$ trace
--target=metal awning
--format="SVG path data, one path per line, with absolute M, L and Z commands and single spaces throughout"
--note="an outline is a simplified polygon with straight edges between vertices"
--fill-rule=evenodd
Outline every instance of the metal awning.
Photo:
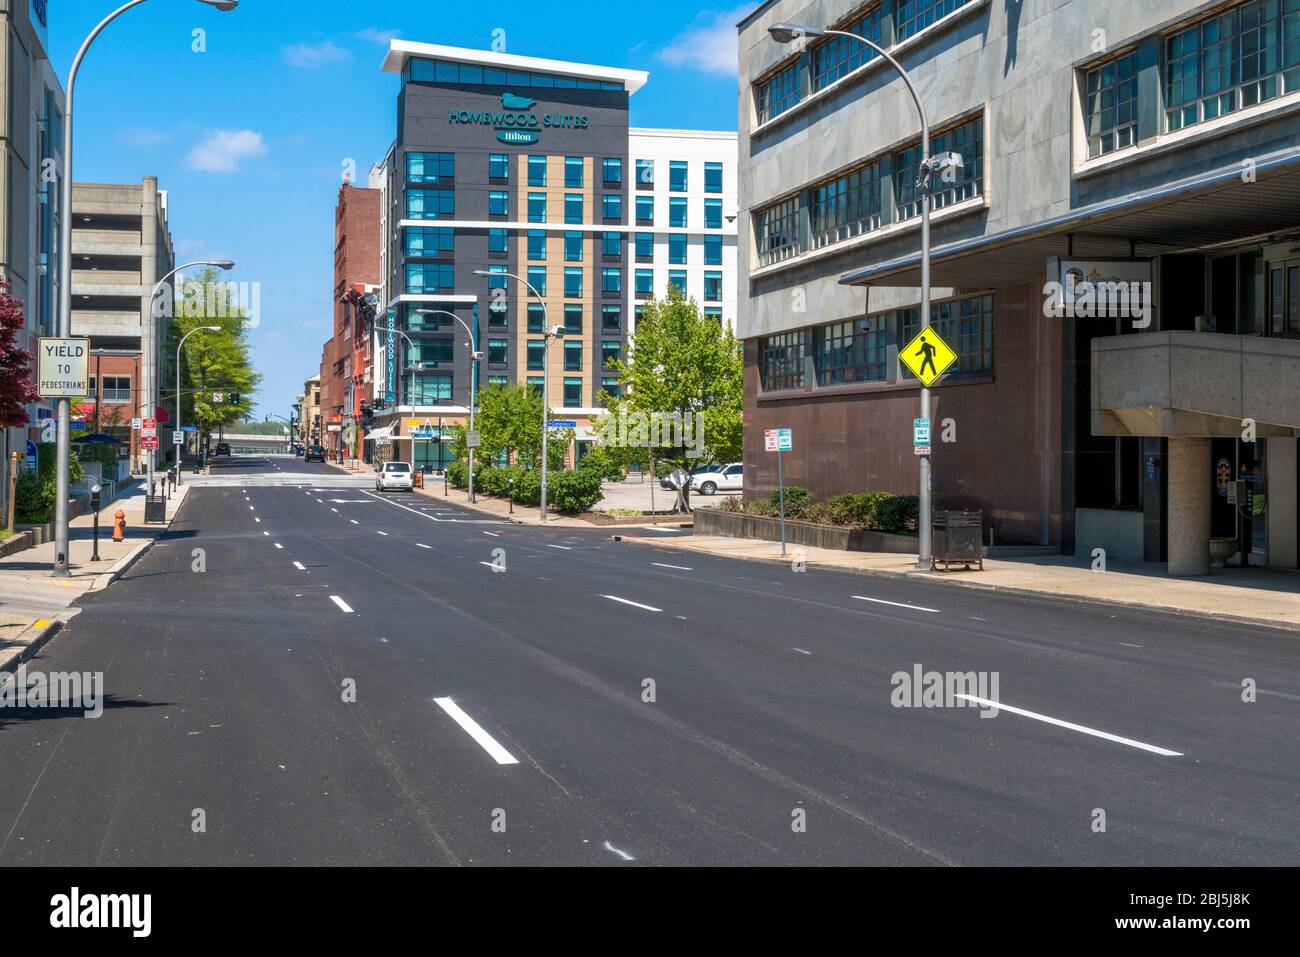
M 364 436 L 365 440 L 371 440 L 379 442 L 390 442 L 394 437 L 392 434 L 394 427 L 390 425 L 368 431 Z
M 1257 158 L 1253 182 L 1245 182 L 1240 164 L 1086 206 L 1055 217 L 996 233 L 945 244 L 932 250 L 932 287 L 979 289 L 990 285 L 1043 279 L 1048 257 L 1100 258 L 1144 256 L 1209 248 L 1300 228 L 1300 151 L 1292 149 Z M 843 274 L 838 282 L 848 285 L 918 288 L 920 283 L 920 251 Z

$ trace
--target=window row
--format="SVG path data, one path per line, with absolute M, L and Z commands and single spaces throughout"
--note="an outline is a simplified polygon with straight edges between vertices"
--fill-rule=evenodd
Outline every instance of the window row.
M 1159 72 L 1159 81 L 1146 86 L 1139 82 L 1139 53 L 1135 49 L 1091 69 L 1085 75 L 1083 109 L 1089 159 L 1132 146 L 1159 133 L 1184 129 L 1300 90 L 1300 0 L 1250 0 L 1157 39 L 1160 51 L 1150 61 Z M 1161 102 L 1145 105 L 1161 118 L 1144 129 L 1141 89 L 1152 89 Z
M 790 109 L 807 97 L 825 88 L 878 56 L 874 49 L 866 44 L 842 35 L 832 35 L 813 41 L 795 58 L 755 84 L 755 99 L 759 124 L 765 123 Z M 879 0 L 854 15 L 846 22 L 835 27 L 838 31 L 864 38 L 887 50 L 917 33 L 966 4 L 969 0 Z
M 824 386 L 869 382 L 916 381 L 911 372 L 896 357 L 897 350 L 911 341 L 921 330 L 919 307 L 907 309 L 783 333 L 762 339 L 760 346 L 760 369 L 763 391 L 802 389 L 815 383 Z M 958 354 L 958 361 L 948 375 L 987 375 L 994 371 L 994 318 L 992 294 L 981 294 L 932 304 L 930 324 Z
M 703 302 L 723 302 L 723 273 L 709 271 L 704 273 Z M 654 269 L 636 269 L 634 273 L 634 296 L 642 300 L 654 297 Z M 669 270 L 667 274 L 667 287 L 676 287 L 683 295 L 687 294 L 687 270 Z
M 920 215 L 921 195 L 916 183 L 921 161 L 920 141 L 888 155 L 871 159 L 866 164 L 754 213 L 755 238 L 759 266 L 766 266 L 873 231 L 885 224 L 904 221 Z M 932 178 L 930 193 L 932 208 L 938 210 L 983 194 L 983 122 L 981 117 L 931 135 L 931 155 L 949 151 L 962 155 L 964 167 Z
M 454 401 L 454 376 L 449 373 L 432 373 L 416 371 L 401 375 L 398 385 L 401 405 L 430 406 L 449 404 Z M 583 380 L 578 377 L 562 377 L 562 408 L 583 408 Z M 616 398 L 619 394 L 619 384 L 616 376 L 601 376 L 598 392 L 605 392 Z M 484 377 L 480 384 L 480 389 L 495 385 L 508 385 L 509 377 L 501 374 Z M 526 380 L 527 386 L 540 392 L 543 380 L 541 376 L 528 376 Z M 432 442 L 416 442 L 417 450 L 424 446 L 442 447 L 442 443 Z M 534 352 L 530 342 L 529 354 L 531 359 Z M 540 349 L 536 355 L 540 363 Z
M 408 58 L 403 70 L 403 82 L 422 82 L 480 86 L 485 85 L 517 87 L 624 91 L 625 87 L 619 82 L 595 80 L 533 71 L 511 70 L 425 58 Z

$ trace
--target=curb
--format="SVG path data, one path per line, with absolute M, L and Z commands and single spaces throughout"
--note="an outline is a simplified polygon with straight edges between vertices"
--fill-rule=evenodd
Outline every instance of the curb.
M 919 571 L 899 572 L 881 569 L 859 568 L 828 565 L 819 565 L 822 569 L 867 577 L 912 580 L 969 590 L 1050 602 L 1060 602 L 1109 609 L 1118 609 L 1171 616 L 1212 624 L 1236 624 L 1268 629 L 1290 635 L 1300 635 L 1300 622 L 1293 624 L 1238 615 L 1220 614 L 1121 600 L 1112 600 L 1047 592 L 1019 586 L 1002 586 L 931 577 L 931 573 Z M 721 555 L 702 549 L 691 548 L 685 545 L 675 546 L 662 539 L 644 539 L 638 536 L 638 542 L 675 551 L 688 550 L 713 556 L 782 565 L 788 564 L 788 560 L 750 555 Z
M 90 589 L 93 592 L 105 589 L 119 578 L 146 552 L 154 545 L 156 539 L 148 539 L 143 541 L 115 563 L 108 571 L 97 576 Z
M 77 609 L 70 612 L 64 612 L 49 619 L 38 619 L 19 636 L 17 642 L 27 642 L 16 650 L 6 653 L 6 657 L 0 659 L 0 672 L 12 671 L 18 666 L 31 658 L 51 639 L 59 632 L 65 623 L 77 614 Z

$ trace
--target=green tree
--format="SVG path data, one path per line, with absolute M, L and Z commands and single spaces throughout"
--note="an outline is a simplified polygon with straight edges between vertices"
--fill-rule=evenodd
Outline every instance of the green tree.
M 521 466 L 530 469 L 539 468 L 542 430 L 542 397 L 539 390 L 522 384 L 490 384 L 478 392 L 475 426 L 480 433 L 480 445 L 476 452 L 476 462 L 492 462 L 504 453 L 513 452 Z M 549 451 L 548 469 L 562 468 L 564 455 L 574 434 L 572 429 L 550 429 L 548 437 Z M 449 439 L 453 456 L 466 460 L 468 451 L 464 439 L 464 428 L 458 426 L 453 428 Z M 553 416 L 548 408 L 547 419 Z
M 246 420 L 252 413 L 252 398 L 262 377 L 251 366 L 247 333 L 248 310 L 239 304 L 232 288 L 216 269 L 208 268 L 182 285 L 172 325 L 171 350 L 189 332 L 201 326 L 218 326 L 220 331 L 200 331 L 186 339 L 182 355 L 182 412 L 185 424 L 196 424 L 205 436 L 234 423 Z M 221 393 L 222 402 L 214 402 L 215 393 Z M 232 395 L 239 395 L 239 403 L 231 402 Z
M 680 423 L 702 422 L 701 448 L 692 449 L 690 442 L 654 448 L 656 463 L 663 462 L 689 470 L 713 462 L 739 460 L 742 446 L 743 352 L 740 341 L 717 321 L 701 313 L 694 299 L 687 300 L 675 286 L 670 286 L 667 298 L 645 303 L 625 360 L 611 360 L 607 367 L 619 378 L 621 400 L 601 392 L 601 401 L 612 416 L 627 412 L 656 416 L 662 421 L 675 415 Z M 630 461 L 644 461 L 644 445 L 627 448 Z M 610 435 L 604 419 L 596 427 Z

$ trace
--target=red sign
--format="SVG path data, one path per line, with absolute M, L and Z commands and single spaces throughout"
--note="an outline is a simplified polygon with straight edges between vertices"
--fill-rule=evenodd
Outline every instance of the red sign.
M 156 435 L 154 436 L 145 436 L 140 439 L 140 449 L 147 451 L 156 451 L 158 448 L 158 439 Z

